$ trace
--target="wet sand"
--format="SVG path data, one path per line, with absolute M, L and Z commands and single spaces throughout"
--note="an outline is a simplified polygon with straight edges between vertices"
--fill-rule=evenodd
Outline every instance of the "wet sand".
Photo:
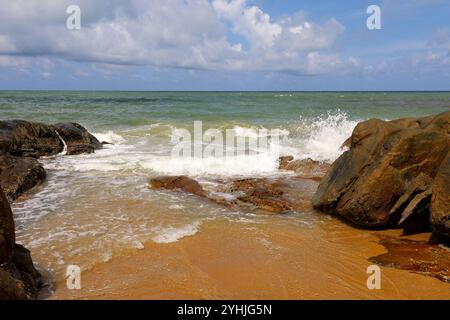
M 450 299 L 450 284 L 422 275 L 403 270 L 381 267 L 381 290 L 368 290 L 366 284 L 367 278 L 366 269 L 371 263 L 367 258 L 387 252 L 379 243 L 378 235 L 401 236 L 401 230 L 371 231 L 356 229 L 334 218 L 317 213 L 309 213 L 320 217 L 313 226 L 305 227 L 291 222 L 299 217 L 292 215 L 274 217 L 263 223 L 245 224 L 228 219 L 217 219 L 205 222 L 201 225 L 197 234 L 183 238 L 176 242 L 167 244 L 147 242 L 142 250 L 128 250 L 104 263 L 100 263 L 81 273 L 82 290 L 67 290 L 64 280 L 58 280 L 54 294 L 49 299 Z M 428 240 L 429 234 L 425 233 L 405 238 L 419 240 Z

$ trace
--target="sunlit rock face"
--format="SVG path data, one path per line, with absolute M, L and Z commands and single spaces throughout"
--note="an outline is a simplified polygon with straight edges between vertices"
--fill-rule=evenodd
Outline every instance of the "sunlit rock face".
M 360 226 L 369 227 L 385 227 L 399 225 L 406 225 L 422 221 L 425 226 L 431 226 L 438 237 L 448 237 L 450 228 L 450 202 L 448 186 L 449 180 L 450 122 L 450 111 L 439 115 L 422 118 L 408 118 L 391 121 L 373 119 L 358 124 L 349 140 L 345 144 L 350 148 L 336 160 L 320 184 L 313 198 L 313 204 L 318 209 L 341 216 Z

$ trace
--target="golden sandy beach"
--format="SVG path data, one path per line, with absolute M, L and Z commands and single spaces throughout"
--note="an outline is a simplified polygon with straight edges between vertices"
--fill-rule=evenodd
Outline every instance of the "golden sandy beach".
M 400 231 L 362 231 L 344 224 L 336 219 L 323 216 L 318 225 L 313 228 L 294 227 L 277 216 L 271 223 L 248 226 L 223 219 L 204 223 L 196 235 L 184 238 L 177 242 L 166 244 L 146 243 L 143 250 L 132 250 L 105 263 L 100 263 L 82 273 L 82 290 L 68 290 L 63 279 L 56 284 L 56 291 L 49 299 L 238 299 L 450 299 L 450 285 L 433 278 L 400 270 L 382 267 L 382 290 L 368 290 L 366 286 L 366 268 L 371 264 L 366 258 L 386 252 L 378 243 L 375 233 L 400 236 Z M 430 234 L 422 234 L 410 238 L 425 241 Z

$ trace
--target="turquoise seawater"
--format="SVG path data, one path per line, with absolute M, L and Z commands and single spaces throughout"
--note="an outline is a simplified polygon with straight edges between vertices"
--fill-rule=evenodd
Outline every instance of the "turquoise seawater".
M 0 119 L 23 119 L 51 123 L 63 121 L 76 121 L 95 131 L 128 129 L 158 123 L 171 123 L 176 124 L 189 123 L 195 120 L 203 120 L 206 125 L 237 123 L 268 126 L 288 125 L 298 120 L 313 118 L 339 110 L 347 116 L 349 120 L 360 120 L 375 117 L 385 119 L 392 119 L 400 117 L 428 115 L 450 110 L 450 92 L 100 92 L 2 91 L 0 95 Z

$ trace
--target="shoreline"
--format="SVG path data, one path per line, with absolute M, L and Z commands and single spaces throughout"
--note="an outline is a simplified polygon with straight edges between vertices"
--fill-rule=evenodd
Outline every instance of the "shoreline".
M 106 262 L 97 264 L 81 275 L 82 290 L 67 290 L 64 281 L 58 281 L 55 292 L 47 299 L 138 299 L 234 299 L 238 300 L 253 299 L 398 299 L 450 299 L 449 285 L 436 279 L 402 270 L 382 267 L 382 290 L 368 290 L 366 286 L 366 268 L 371 264 L 366 258 L 384 253 L 386 249 L 378 243 L 375 235 L 380 233 L 399 236 L 399 230 L 367 232 L 350 227 L 333 218 L 324 224 L 331 235 L 326 241 L 315 239 L 315 232 L 324 232 L 324 230 L 297 230 L 282 223 L 276 226 L 265 225 L 261 229 L 250 231 L 244 226 L 226 220 L 206 222 L 200 228 L 198 233 L 168 244 L 145 243 L 145 248 L 141 250 L 131 250 Z M 258 243 L 255 238 L 259 231 L 265 231 L 267 241 Z M 429 234 L 420 234 L 408 238 L 424 241 Z M 221 237 L 217 238 L 217 232 L 221 232 Z M 238 242 L 245 245 L 237 246 Z

